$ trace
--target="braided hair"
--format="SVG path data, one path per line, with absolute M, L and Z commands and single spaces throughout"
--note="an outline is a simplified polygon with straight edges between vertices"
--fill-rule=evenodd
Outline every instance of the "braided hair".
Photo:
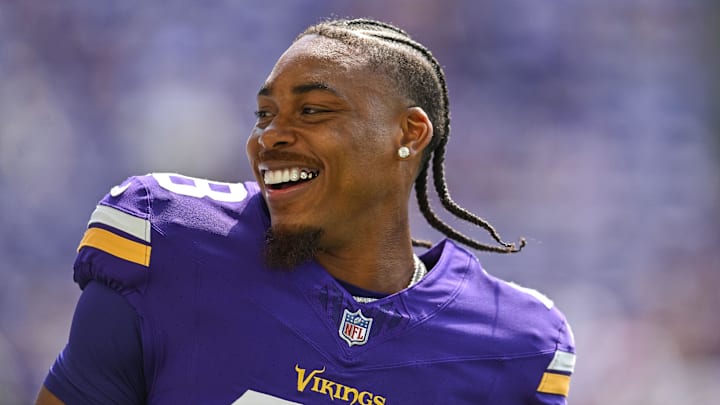
M 423 153 L 421 164 L 415 183 L 415 192 L 420 210 L 430 225 L 448 237 L 477 250 L 501 253 L 517 253 L 527 244 L 523 238 L 519 242 L 519 246 L 503 241 L 497 231 L 485 220 L 458 205 L 450 196 L 446 181 L 444 163 L 447 143 L 450 130 L 449 101 L 444 72 L 436 59 L 428 49 L 414 40 L 403 30 L 390 24 L 368 19 L 338 19 L 319 23 L 308 28 L 296 38 L 296 41 L 304 36 L 313 34 L 341 41 L 353 48 L 361 49 L 372 68 L 385 73 L 410 100 L 427 113 L 433 126 L 434 135 Z M 431 161 L 434 188 L 444 208 L 456 217 L 480 227 L 488 232 L 499 245 L 490 245 L 482 243 L 465 235 L 442 220 L 431 207 L 428 194 L 428 181 Z M 431 243 L 413 239 L 413 245 L 429 247 Z

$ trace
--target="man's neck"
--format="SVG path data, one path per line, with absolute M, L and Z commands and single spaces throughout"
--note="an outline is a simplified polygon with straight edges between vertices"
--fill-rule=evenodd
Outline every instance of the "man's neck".
M 407 287 L 415 268 L 411 241 L 408 235 L 405 240 L 379 244 L 365 244 L 354 248 L 336 249 L 331 251 L 323 250 L 317 254 L 316 259 L 334 278 L 367 290 L 390 294 L 397 292 Z

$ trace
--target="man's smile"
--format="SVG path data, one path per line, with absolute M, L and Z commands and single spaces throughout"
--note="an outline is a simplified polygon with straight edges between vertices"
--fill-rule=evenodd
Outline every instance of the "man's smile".
M 265 185 L 270 189 L 276 190 L 294 186 L 299 183 L 309 181 L 315 178 L 320 174 L 320 170 L 301 167 L 291 167 L 287 168 L 272 170 L 268 169 L 260 170 Z

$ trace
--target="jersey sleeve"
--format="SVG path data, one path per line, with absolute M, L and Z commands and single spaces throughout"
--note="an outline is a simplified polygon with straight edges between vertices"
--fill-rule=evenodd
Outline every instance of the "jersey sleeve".
M 265 229 L 264 214 L 257 203 L 258 187 L 248 183 L 227 183 L 189 177 L 172 173 L 153 173 L 148 175 L 132 177 L 112 189 L 99 203 L 90 218 L 87 229 L 79 245 L 74 268 L 74 280 L 83 288 L 91 280 L 97 280 L 126 295 L 134 293 L 144 294 L 147 285 L 150 267 L 155 272 L 161 266 L 153 262 L 153 246 L 165 246 L 162 241 L 183 241 L 190 245 L 197 243 L 197 235 L 228 235 L 237 224 L 241 222 L 254 229 Z M 250 214 L 243 214 L 251 201 L 256 201 Z M 162 255 L 156 254 L 157 262 L 164 262 Z
M 123 294 L 135 291 L 141 292 L 147 280 L 152 251 L 151 228 L 151 208 L 152 200 L 143 177 L 131 177 L 119 185 L 114 187 L 110 191 L 99 203 L 90 218 L 87 229 L 79 244 L 74 267 L 74 279 L 82 289 L 92 280 L 96 280 Z
M 554 308 L 555 315 L 561 320 L 561 325 L 557 332 L 556 348 L 553 354 L 547 357 L 545 361 L 546 367 L 542 370 L 536 390 L 536 399 L 538 404 L 566 405 L 570 389 L 571 378 L 574 372 L 576 360 L 574 337 L 571 328 L 564 316 Z
M 140 340 L 140 329 L 138 315 L 122 296 L 108 287 L 98 282 L 91 282 L 85 287 L 76 307 L 67 344 L 51 368 L 44 382 L 45 387 L 66 404 L 142 404 L 146 395 L 146 387 L 143 370 L 142 346 Z
M 506 320 L 506 327 L 514 330 L 517 334 L 515 338 L 517 345 L 514 349 L 517 357 L 522 358 L 517 376 L 523 387 L 525 401 L 532 404 L 555 405 L 567 405 L 571 379 L 574 371 L 576 358 L 574 336 L 565 315 L 557 308 L 551 299 L 534 289 L 524 287 L 512 282 L 503 282 L 508 299 L 505 312 L 510 315 Z

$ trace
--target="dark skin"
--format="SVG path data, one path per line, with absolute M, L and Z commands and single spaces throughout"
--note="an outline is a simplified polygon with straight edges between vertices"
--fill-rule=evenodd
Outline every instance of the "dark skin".
M 333 277 L 365 289 L 390 294 L 405 289 L 414 269 L 408 210 L 408 203 L 423 153 L 433 135 L 432 124 L 422 108 L 412 106 L 387 78 L 368 67 L 361 56 L 338 41 L 309 34 L 297 41 L 281 56 L 258 95 L 258 120 L 247 142 L 248 158 L 268 205 L 273 226 L 318 226 L 324 231 L 316 259 Z M 294 167 L 313 169 L 319 173 L 315 179 L 279 191 L 263 184 L 263 170 L 277 170 Z M 61 401 L 43 386 L 38 395 L 35 405 L 64 405 Z M 408 147 L 410 155 L 403 159 L 396 153 L 401 146 Z M 287 152 L 277 156 L 276 151 Z
M 334 277 L 366 289 L 390 294 L 401 290 L 407 286 L 413 270 L 412 248 L 408 215 L 408 202 L 423 151 L 432 137 L 432 125 L 424 111 L 403 98 L 390 81 L 367 66 L 360 55 L 356 55 L 342 42 L 309 34 L 292 45 L 279 60 L 258 95 L 258 120 L 247 143 L 248 156 L 269 208 L 273 226 L 317 226 L 324 230 L 316 260 Z M 321 172 L 316 179 L 280 191 L 264 185 L 262 171 L 308 166 Z M 293 159 L 263 159 L 261 154 L 279 150 L 298 156 Z M 402 160 L 396 153 L 401 146 L 409 147 L 410 156 Z

